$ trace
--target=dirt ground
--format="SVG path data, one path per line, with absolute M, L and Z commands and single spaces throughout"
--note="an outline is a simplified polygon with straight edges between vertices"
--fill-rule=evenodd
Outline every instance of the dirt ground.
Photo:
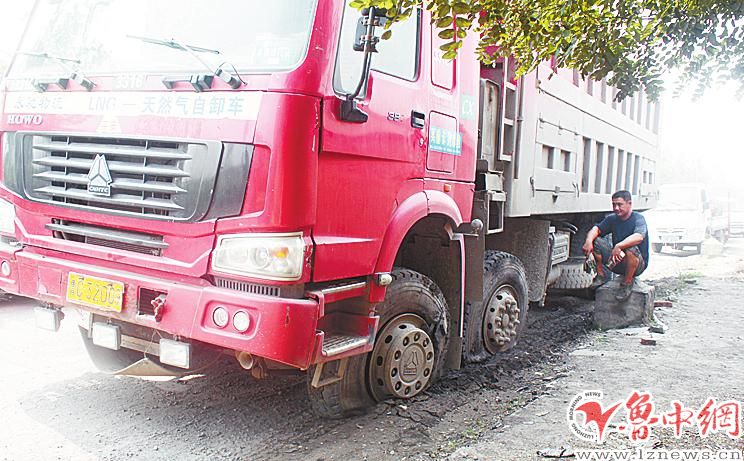
M 228 358 L 204 376 L 174 381 L 157 381 L 99 374 L 88 361 L 73 319 L 67 318 L 58 334 L 35 329 L 32 302 L 17 297 L 0 303 L 0 459 L 15 460 L 258 460 L 281 459 L 316 460 L 411 460 L 446 459 L 517 460 L 542 459 L 536 452 L 552 448 L 591 446 L 571 433 L 565 418 L 570 400 L 584 390 L 602 390 L 607 403 L 626 398 L 633 389 L 651 392 L 658 408 L 667 408 L 673 399 L 697 408 L 708 398 L 741 400 L 744 393 L 744 282 L 744 239 L 737 239 L 723 246 L 712 240 L 706 243 L 702 256 L 673 252 L 655 255 L 644 278 L 657 287 L 657 299 L 672 299 L 674 306 L 658 309 L 658 317 L 668 328 L 665 334 L 654 334 L 655 346 L 640 345 L 640 338 L 649 335 L 645 328 L 599 332 L 591 329 L 592 302 L 569 297 L 551 297 L 544 308 L 532 310 L 524 339 L 513 352 L 447 375 L 422 396 L 409 401 L 385 402 L 366 415 L 342 421 L 323 421 L 312 415 L 305 399 L 305 377 L 287 376 L 257 382 Z M 742 448 L 742 441 L 718 435 L 703 439 L 692 433 L 676 440 L 665 428 L 654 432 L 645 445 L 657 448 Z M 632 447 L 627 435 L 611 434 L 605 446 L 616 448 Z

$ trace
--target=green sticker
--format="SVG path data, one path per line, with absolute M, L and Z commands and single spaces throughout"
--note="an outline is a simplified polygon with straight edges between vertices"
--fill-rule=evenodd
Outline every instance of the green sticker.
M 461 155 L 462 145 L 462 138 L 461 134 L 453 130 L 450 130 L 434 126 L 430 126 L 429 141 L 430 150 L 457 156 Z

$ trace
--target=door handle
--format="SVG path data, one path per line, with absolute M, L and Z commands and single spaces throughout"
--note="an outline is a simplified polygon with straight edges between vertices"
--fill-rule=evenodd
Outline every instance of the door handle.
M 411 126 L 414 128 L 423 129 L 425 125 L 425 114 L 416 110 L 412 110 L 411 115 Z

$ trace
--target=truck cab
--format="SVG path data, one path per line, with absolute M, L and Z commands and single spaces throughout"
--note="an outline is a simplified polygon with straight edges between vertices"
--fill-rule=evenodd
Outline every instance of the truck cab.
M 645 213 L 649 228 L 649 241 L 654 252 L 660 252 L 666 246 L 679 250 L 691 247 L 697 255 L 701 252 L 703 242 L 711 235 L 724 241 L 727 236 L 727 221 L 723 215 L 723 210 L 717 207 L 712 206 L 705 186 L 697 183 L 676 183 L 659 185 L 659 199 L 656 207 Z

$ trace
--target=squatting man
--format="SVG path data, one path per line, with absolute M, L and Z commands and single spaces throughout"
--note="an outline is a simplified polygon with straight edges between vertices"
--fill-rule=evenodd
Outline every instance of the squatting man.
M 618 301 L 625 301 L 631 294 L 635 276 L 639 275 L 646 269 L 649 256 L 649 246 L 647 226 L 645 219 L 640 213 L 632 211 L 632 200 L 630 192 L 623 189 L 612 194 L 612 204 L 613 214 L 609 215 L 596 225 L 588 233 L 583 248 L 584 253 L 588 258 L 591 254 L 595 258 L 597 275 L 591 287 L 596 289 L 610 279 L 609 270 L 624 277 L 615 296 Z M 609 242 L 604 237 L 611 234 L 613 245 L 611 248 Z

